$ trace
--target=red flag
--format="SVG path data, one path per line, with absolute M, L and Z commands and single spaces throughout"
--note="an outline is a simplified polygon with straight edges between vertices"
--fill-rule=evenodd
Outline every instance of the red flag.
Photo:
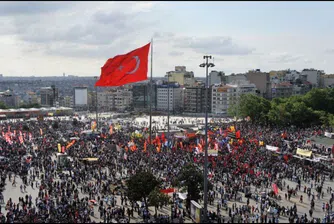
M 126 54 L 118 55 L 113 58 L 108 59 L 104 66 L 101 69 L 101 75 L 99 80 L 95 84 L 95 86 L 120 86 L 126 84 L 145 80 L 147 79 L 148 61 L 148 55 L 150 47 L 150 42 L 144 46 L 140 48 L 134 50 Z
M 272 188 L 276 196 L 278 193 L 278 187 L 274 182 L 272 185 Z
M 240 139 L 241 135 L 240 131 L 239 129 L 236 133 L 236 139 Z

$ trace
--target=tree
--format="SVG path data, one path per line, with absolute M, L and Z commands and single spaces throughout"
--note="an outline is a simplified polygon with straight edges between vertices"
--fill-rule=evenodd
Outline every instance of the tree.
M 244 94 L 240 96 L 240 98 L 238 107 L 239 109 L 239 113 L 241 117 L 245 117 L 249 116 L 250 117 L 252 121 L 261 121 L 266 120 L 266 116 L 269 111 L 271 107 L 271 106 L 270 102 L 262 97 L 252 94 Z
M 8 109 L 8 108 L 4 102 L 0 102 L 0 109 Z
M 204 184 L 203 182 L 204 178 L 202 172 L 201 173 L 198 167 L 197 167 L 193 164 L 189 164 L 185 166 L 184 166 L 176 180 L 174 181 L 174 185 L 181 187 L 185 187 L 187 190 L 187 192 L 186 207 L 189 208 L 191 199 L 192 200 L 197 201 L 200 199 L 200 194 L 204 189 Z M 212 185 L 209 181 L 208 184 L 208 188 L 212 190 Z
M 160 192 L 159 189 L 160 188 L 156 188 L 152 191 L 151 191 L 148 197 L 148 201 L 150 206 L 154 206 L 155 208 L 155 214 L 157 214 L 157 208 L 160 206 L 158 205 L 164 204 L 169 202 L 169 196 L 165 194 Z
M 128 198 L 132 201 L 140 201 L 144 199 L 145 204 L 147 211 L 148 209 L 147 199 L 149 195 L 154 189 L 160 185 L 160 183 L 152 173 L 144 171 L 140 171 L 135 174 L 135 175 L 131 176 L 129 180 L 127 181 L 128 191 Z

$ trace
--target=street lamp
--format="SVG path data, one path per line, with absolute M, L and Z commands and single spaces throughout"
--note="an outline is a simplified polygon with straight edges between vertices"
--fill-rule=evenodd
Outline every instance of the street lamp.
M 204 205 L 203 218 L 202 222 L 206 223 L 207 221 L 207 216 L 208 198 L 208 178 L 207 180 L 208 172 L 208 91 L 209 87 L 208 78 L 208 71 L 209 67 L 213 67 L 216 66 L 212 63 L 209 63 L 209 59 L 212 59 L 212 56 L 205 55 L 203 58 L 206 61 L 198 66 L 205 69 L 206 67 L 206 75 L 205 94 L 205 151 L 204 170 Z

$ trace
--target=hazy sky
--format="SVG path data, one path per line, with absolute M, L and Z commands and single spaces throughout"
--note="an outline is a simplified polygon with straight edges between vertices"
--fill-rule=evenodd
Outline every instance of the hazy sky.
M 0 74 L 7 76 L 49 76 L 67 74 L 83 76 L 93 76 L 100 75 L 100 69 L 108 58 L 124 53 L 144 45 L 154 38 L 153 61 L 154 76 L 163 76 L 168 71 L 174 70 L 174 65 L 185 65 L 189 71 L 194 71 L 196 76 L 204 76 L 204 69 L 199 67 L 204 54 L 209 54 L 215 57 L 216 70 L 223 70 L 226 74 L 244 72 L 250 69 L 259 69 L 266 71 L 291 68 L 298 70 L 305 68 L 314 68 L 323 70 L 327 73 L 334 73 L 334 2 L 193 2 L 67 2 L 0 2 Z

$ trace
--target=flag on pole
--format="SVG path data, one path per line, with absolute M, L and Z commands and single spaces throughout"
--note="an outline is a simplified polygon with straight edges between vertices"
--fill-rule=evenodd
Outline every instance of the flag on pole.
M 95 86 L 119 86 L 135 82 L 142 81 L 147 79 L 148 63 L 148 55 L 151 43 L 149 43 L 144 46 L 136 49 L 126 54 L 118 55 L 113 58 L 108 59 L 107 61 L 101 69 L 101 75 L 99 80 L 95 84 Z

